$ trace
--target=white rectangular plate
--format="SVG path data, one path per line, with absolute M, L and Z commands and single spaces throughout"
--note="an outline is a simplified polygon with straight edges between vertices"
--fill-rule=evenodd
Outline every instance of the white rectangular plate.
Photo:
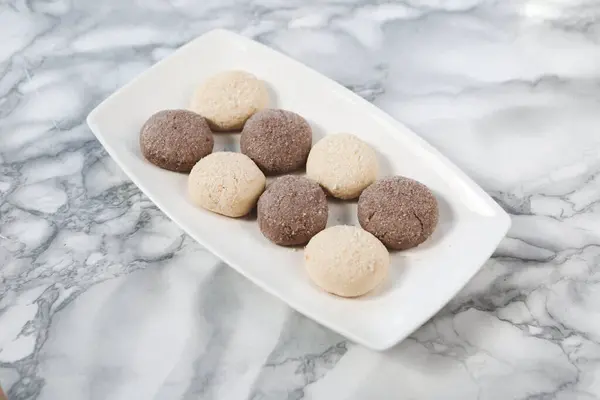
M 197 38 L 151 68 L 112 95 L 91 112 L 86 122 L 108 152 L 139 188 L 167 215 L 196 240 L 263 289 L 278 297 L 303 314 L 363 345 L 378 350 L 389 348 L 403 339 L 433 315 L 461 289 L 493 252 L 510 225 L 510 218 L 487 194 L 438 152 L 408 129 L 371 104 L 340 85 L 297 62 L 260 44 L 227 31 L 215 30 Z M 433 236 L 418 248 L 392 254 L 391 272 L 387 283 L 370 295 L 356 299 L 344 299 L 325 293 L 310 282 L 303 268 L 303 252 L 276 246 L 262 236 L 256 222 L 249 219 L 229 219 L 194 207 L 187 198 L 186 175 L 162 170 L 146 161 L 140 153 L 138 138 L 140 127 L 151 114 L 162 109 L 186 108 L 194 88 L 212 74 L 229 69 L 242 69 L 250 72 L 266 82 L 274 97 L 273 107 L 291 110 L 305 117 L 312 125 L 316 141 L 324 135 L 340 132 L 354 132 L 378 151 L 382 168 L 381 175 L 402 175 L 414 178 L 428 185 L 434 192 L 440 204 L 440 222 Z M 356 203 L 330 202 L 329 226 L 337 224 L 356 224 Z M 239 147 L 238 134 L 217 135 L 215 151 Z

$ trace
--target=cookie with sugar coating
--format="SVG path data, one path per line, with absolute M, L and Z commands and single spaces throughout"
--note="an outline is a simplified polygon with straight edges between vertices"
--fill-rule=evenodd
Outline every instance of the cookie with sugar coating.
M 277 179 L 269 185 L 258 201 L 257 210 L 259 227 L 264 236 L 276 244 L 287 246 L 306 244 L 313 236 L 326 227 L 328 216 L 328 206 L 326 196 L 321 187 L 315 182 L 302 176 L 288 175 Z
M 290 111 L 278 109 L 264 109 L 256 113 L 248 119 L 242 131 L 240 141 L 241 152 L 249 156 L 265 174 L 270 175 L 289 173 L 304 167 L 312 144 L 312 129 L 308 122 L 301 116 Z
M 306 166 L 306 173 L 308 177 L 318 182 L 331 196 L 341 199 L 353 199 L 359 196 L 364 189 L 376 180 L 379 168 L 376 153 L 369 145 L 352 134 L 341 133 L 327 136 L 315 144 L 309 154 Z
M 388 275 L 390 260 L 388 251 L 382 243 L 374 236 L 365 230 L 352 226 L 334 226 L 320 232 L 311 239 L 306 247 L 304 252 L 305 266 L 309 276 L 314 283 L 326 291 L 344 297 L 356 297 L 366 294 L 382 283 Z
M 265 188 L 266 182 L 265 176 L 249 157 L 239 153 L 225 152 L 213 153 L 199 161 L 193 168 L 188 179 L 188 192 L 193 203 L 210 211 L 230 217 L 240 217 L 249 213 L 256 204 L 259 197 Z
M 439 216 L 438 203 L 432 191 L 425 185 L 415 180 L 400 176 L 382 178 L 363 191 L 359 198 L 357 211 L 360 225 L 379 239 L 388 249 L 401 250 L 408 249 L 419 245 L 432 235 L 438 222 Z
M 225 131 L 240 130 L 248 118 L 259 110 L 269 106 L 269 93 L 264 83 L 252 74 L 244 71 L 233 70 L 219 73 L 211 77 L 198 87 L 192 98 L 190 109 L 206 118 L 214 131 Z
M 214 143 L 213 136 L 208 124 L 202 116 L 190 111 L 189 110 L 162 110 L 152 115 L 141 128 L 139 142 L 141 151 L 145 158 L 158 167 L 168 170 L 179 172 L 189 172 L 199 160 L 212 152 Z

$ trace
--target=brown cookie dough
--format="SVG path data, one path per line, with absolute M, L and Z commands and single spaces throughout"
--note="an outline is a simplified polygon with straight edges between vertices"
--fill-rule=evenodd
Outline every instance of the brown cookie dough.
M 306 120 L 299 115 L 289 111 L 276 109 L 266 109 L 257 112 L 247 120 L 242 131 L 240 140 L 241 152 L 251 158 L 265 174 L 270 175 L 288 173 L 300 169 L 305 165 L 312 143 L 312 129 Z
M 326 227 L 328 216 L 328 206 L 325 194 L 317 183 L 304 177 L 291 175 L 278 178 L 269 185 L 258 201 L 258 223 L 263 235 L 276 244 L 288 246 L 305 244 L 316 234 Z
M 212 152 L 214 143 L 212 133 L 205 118 L 193 112 L 185 110 L 164 110 L 156 113 L 148 119 L 141 129 L 139 142 L 142 153 L 147 160 L 161 168 L 178 172 L 189 172 L 198 161 Z
M 414 247 L 425 241 L 433 232 L 438 222 L 438 205 L 436 199 L 428 187 L 412 179 L 399 176 L 394 176 L 378 180 L 362 192 L 358 202 L 358 218 L 361 226 L 380 240 L 390 249 L 402 250 Z

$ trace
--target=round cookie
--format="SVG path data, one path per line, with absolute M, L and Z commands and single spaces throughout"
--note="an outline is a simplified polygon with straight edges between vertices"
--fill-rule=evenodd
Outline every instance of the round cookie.
M 351 226 L 334 226 L 319 233 L 312 238 L 304 250 L 305 266 L 309 276 L 314 283 L 326 291 L 344 297 L 357 297 L 369 292 L 377 286 L 387 277 L 390 261 L 389 253 L 383 244 L 371 234 L 359 228 Z
M 210 211 L 230 217 L 240 217 L 248 214 L 255 205 L 266 184 L 266 179 L 264 175 L 251 159 L 241 153 L 223 152 L 216 152 L 202 159 L 193 167 L 188 180 L 188 192 L 193 203 Z
M 318 142 L 311 150 L 307 160 L 306 169 L 307 176 L 316 181 L 332 196 L 341 199 L 352 199 L 358 197 L 363 189 L 375 181 L 378 173 L 378 163 L 375 151 L 363 141 L 351 134 L 342 133 L 328 136 Z
M 312 129 L 306 120 L 299 115 L 290 111 L 275 109 L 265 109 L 257 112 L 247 120 L 242 131 L 240 140 L 241 152 L 249 156 L 265 174 L 269 175 L 287 173 L 300 169 L 305 165 L 312 143 Z
M 328 206 L 325 193 L 317 183 L 301 176 L 294 176 L 290 175 L 281 177 L 272 182 L 258 200 L 257 212 L 259 226 L 263 235 L 276 244 L 288 246 L 305 244 L 316 234 L 326 228 L 328 216 Z
M 267 107 L 269 103 L 269 96 L 268 91 L 264 83 L 248 72 L 234 70 L 219 73 L 208 79 L 198 87 L 192 99 L 190 108 L 207 119 L 212 129 L 216 131 L 228 131 L 241 129 L 248 118 L 257 111 Z
M 379 239 L 390 249 L 402 250 L 414 247 L 425 241 L 433 232 L 438 222 L 438 204 L 432 192 L 424 185 L 417 181 L 402 176 L 395 176 L 381 179 L 363 191 L 358 202 L 358 217 L 360 225 Z
M 139 141 L 142 154 L 147 160 L 163 169 L 179 172 L 189 172 L 198 161 L 212 152 L 214 143 L 212 133 L 205 118 L 193 112 L 185 110 L 164 110 L 156 113 L 149 118 L 141 128 Z

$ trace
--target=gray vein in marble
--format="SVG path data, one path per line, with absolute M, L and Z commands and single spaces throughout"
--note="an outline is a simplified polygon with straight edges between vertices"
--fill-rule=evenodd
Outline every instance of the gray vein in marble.
M 317 325 L 300 315 L 292 313 L 283 328 L 277 345 L 268 358 L 255 382 L 250 399 L 255 400 L 278 399 L 299 400 L 305 397 L 304 390 L 306 386 L 314 383 L 323 377 L 327 370 L 333 367 L 346 352 L 349 345 L 342 337 Z M 286 386 L 285 391 L 281 392 L 276 389 L 276 383 L 282 371 L 290 370 L 295 373 L 294 384 Z M 302 331 L 302 336 L 297 334 Z

